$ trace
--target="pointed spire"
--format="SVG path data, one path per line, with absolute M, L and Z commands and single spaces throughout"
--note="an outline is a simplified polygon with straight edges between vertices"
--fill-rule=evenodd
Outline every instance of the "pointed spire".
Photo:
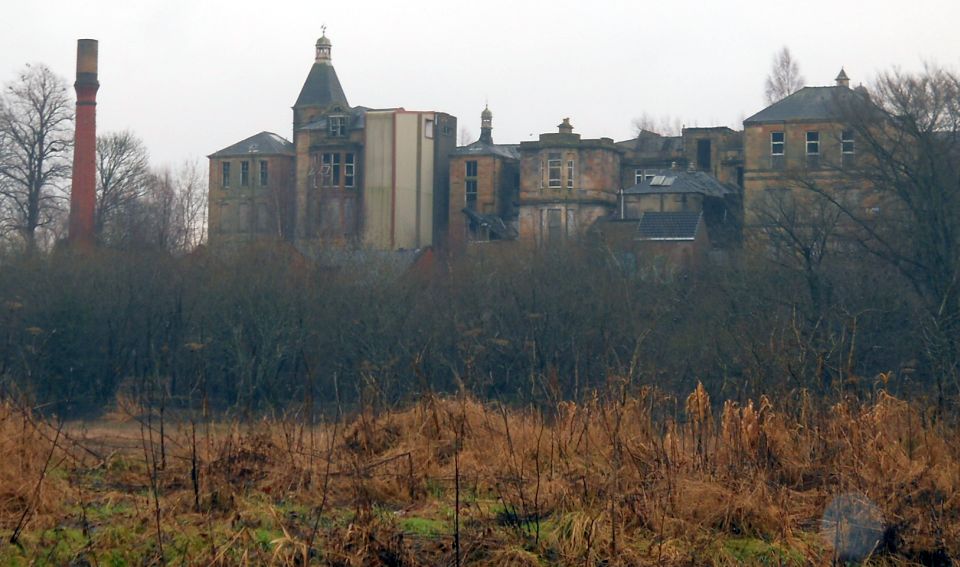
M 842 67 L 840 72 L 836 78 L 836 86 L 840 87 L 849 88 L 849 84 L 850 80 L 845 71 Z
M 481 113 L 481 130 L 480 141 L 485 143 L 492 144 L 492 122 L 493 114 L 489 109 L 488 105 L 485 105 L 485 109 Z

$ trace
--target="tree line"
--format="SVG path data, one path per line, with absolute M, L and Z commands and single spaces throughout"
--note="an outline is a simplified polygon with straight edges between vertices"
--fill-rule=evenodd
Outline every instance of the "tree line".
M 265 411 L 290 402 L 392 404 L 425 392 L 467 390 L 479 396 L 534 404 L 585 398 L 612 381 L 627 379 L 683 393 L 699 380 L 720 398 L 741 399 L 775 391 L 787 397 L 841 397 L 883 388 L 904 396 L 930 396 L 942 410 L 954 406 L 960 393 L 960 89 L 956 74 L 932 67 L 919 74 L 885 73 L 868 92 L 869 103 L 842 108 L 859 146 L 857 168 L 837 168 L 837 183 L 825 184 L 799 174 L 788 197 L 759 203 L 743 249 L 732 251 L 726 262 L 699 273 L 665 272 L 656 261 L 623 264 L 618 254 L 593 239 L 550 251 L 502 250 L 439 262 L 437 268 L 416 268 L 403 258 L 367 256 L 362 263 L 334 253 L 309 262 L 292 247 L 273 245 L 216 253 L 195 246 L 201 234 L 203 186 L 200 173 L 151 169 L 144 145 L 130 133 L 107 134 L 98 139 L 98 254 L 76 256 L 50 246 L 60 234 L 71 116 L 65 86 L 42 67 L 31 67 L 3 93 L 2 200 L 6 248 L 0 257 L 0 387 L 67 413 L 98 408 L 118 397 L 150 389 L 172 404 L 202 402 L 229 411 Z M 28 118 L 44 116 L 50 125 L 44 138 L 25 145 Z

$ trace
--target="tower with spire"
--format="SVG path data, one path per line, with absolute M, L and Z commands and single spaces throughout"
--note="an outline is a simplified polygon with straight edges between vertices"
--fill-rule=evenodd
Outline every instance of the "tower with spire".
M 492 123 L 493 115 L 487 104 L 481 114 L 481 132 L 479 140 L 484 143 L 489 144 L 493 144 L 492 135 Z

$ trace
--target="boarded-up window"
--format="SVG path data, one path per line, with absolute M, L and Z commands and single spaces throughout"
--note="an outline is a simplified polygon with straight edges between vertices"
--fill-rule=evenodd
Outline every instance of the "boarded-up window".
M 564 238 L 563 213 L 562 209 L 549 209 L 547 212 L 547 239 L 549 243 L 553 244 L 561 242 Z

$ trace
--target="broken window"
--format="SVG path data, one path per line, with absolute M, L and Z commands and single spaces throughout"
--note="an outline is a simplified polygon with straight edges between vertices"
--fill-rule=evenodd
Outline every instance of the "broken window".
M 321 186 L 328 187 L 340 187 L 341 165 L 341 154 L 337 153 L 323 153 L 321 163 Z
M 548 186 L 552 188 L 558 188 L 562 186 L 561 174 L 562 162 L 560 153 L 548 153 Z
M 241 173 L 240 186 L 249 186 L 249 161 L 241 161 Z
M 547 215 L 547 241 L 552 244 L 558 243 L 563 240 L 565 231 L 563 214 L 563 210 L 559 209 L 549 209 L 546 211 Z
M 223 162 L 222 167 L 222 177 L 221 179 L 223 188 L 228 188 L 230 185 L 230 166 L 231 166 L 230 162 Z
M 335 137 L 341 137 L 346 135 L 346 117 L 342 116 L 331 116 L 329 119 L 329 135 Z
M 268 162 L 262 159 L 259 163 L 259 178 L 261 186 L 266 186 L 268 183 Z
M 355 181 L 355 153 L 346 153 L 344 163 L 344 186 L 350 188 L 354 187 Z

